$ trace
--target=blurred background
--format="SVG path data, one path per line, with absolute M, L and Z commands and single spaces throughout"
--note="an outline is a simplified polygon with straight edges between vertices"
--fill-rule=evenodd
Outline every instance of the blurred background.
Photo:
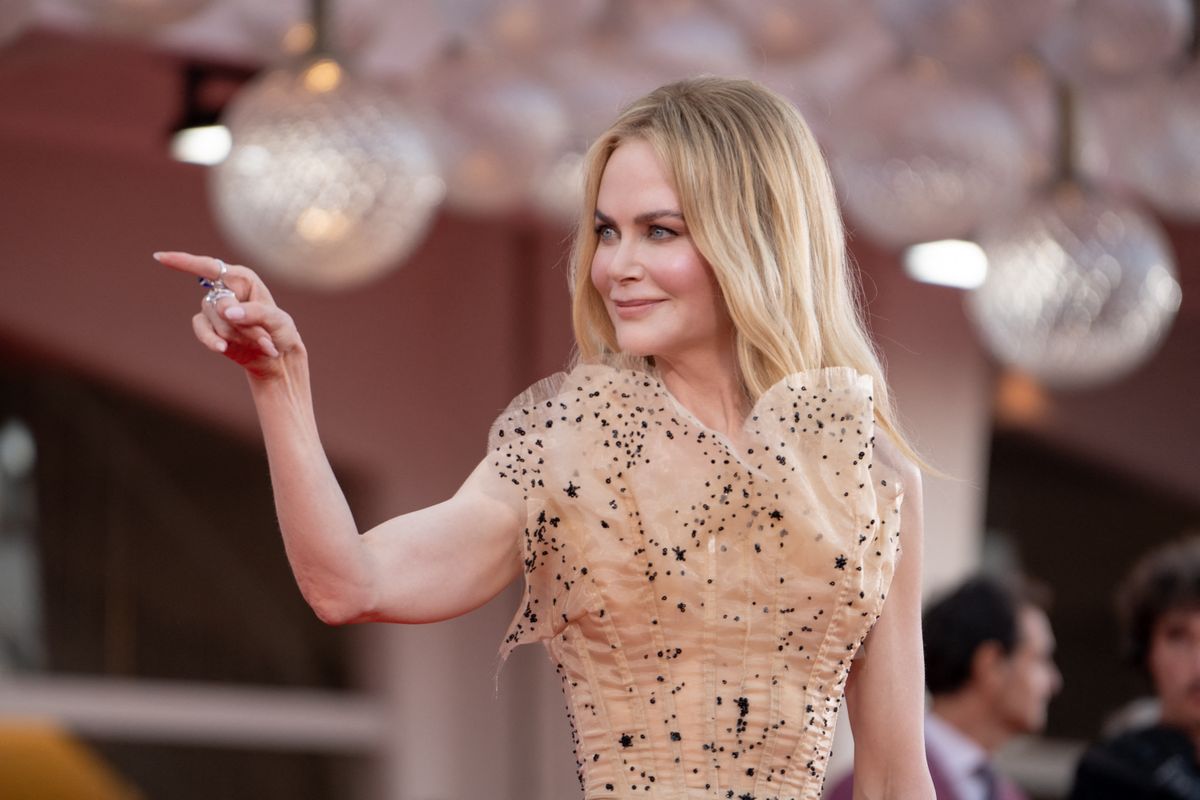
M 1111 591 L 1135 556 L 1200 524 L 1200 83 L 1196 5 L 1189 0 L 340 0 L 0 0 L 0 796 L 8 798 L 563 798 L 579 796 L 560 687 L 542 651 L 518 652 L 495 681 L 498 642 L 518 600 L 515 586 L 472 615 L 435 626 L 324 628 L 299 598 L 280 545 L 256 423 L 240 371 L 197 346 L 188 324 L 203 290 L 150 260 L 160 248 L 209 253 L 259 269 L 298 323 L 310 351 L 321 435 L 363 527 L 448 496 L 483 454 L 488 425 L 518 390 L 565 365 L 571 348 L 565 264 L 584 148 L 625 103 L 667 80 L 703 72 L 756 77 L 800 107 L 825 147 L 839 186 L 868 312 L 905 420 L 920 450 L 952 479 L 927 479 L 926 588 L 932 594 L 974 570 L 1022 571 L 1050 586 L 1065 690 L 1052 702 L 1046 736 L 1015 746 L 1005 764 L 1036 798 L 1063 797 L 1079 750 L 1118 708 L 1145 691 L 1119 663 Z

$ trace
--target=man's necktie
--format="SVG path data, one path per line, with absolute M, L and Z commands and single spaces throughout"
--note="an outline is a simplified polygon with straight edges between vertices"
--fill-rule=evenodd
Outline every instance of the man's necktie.
M 984 761 L 978 765 L 972 773 L 978 783 L 984 790 L 983 797 L 987 800 L 999 800 L 999 790 L 998 779 L 996 774 L 990 763 Z

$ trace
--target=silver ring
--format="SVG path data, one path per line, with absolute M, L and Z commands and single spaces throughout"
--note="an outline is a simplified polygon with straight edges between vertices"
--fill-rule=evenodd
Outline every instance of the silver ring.
M 209 290 L 203 299 L 209 303 L 215 303 L 222 298 L 227 297 L 236 297 L 235 293 L 227 288 L 223 280 L 228 271 L 227 266 L 223 260 L 219 258 L 214 258 L 219 268 L 219 276 L 214 280 L 201 277 L 199 281 L 202 286 Z
M 220 300 L 227 297 L 236 299 L 235 293 L 230 289 L 226 287 L 219 281 L 217 280 L 204 297 L 204 301 L 211 304 L 215 304 Z

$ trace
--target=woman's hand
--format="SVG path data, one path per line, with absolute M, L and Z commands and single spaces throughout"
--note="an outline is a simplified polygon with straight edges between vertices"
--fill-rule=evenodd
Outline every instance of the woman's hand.
M 200 311 L 193 317 L 193 330 L 198 340 L 212 351 L 223 354 L 244 367 L 252 378 L 265 379 L 282 376 L 283 362 L 288 355 L 303 354 L 303 345 L 292 318 L 276 305 L 269 291 L 257 274 L 244 266 L 229 265 L 222 271 L 223 262 L 216 258 L 180 252 L 156 252 L 153 257 L 164 265 L 211 282 L 220 281 L 232 294 L 211 292 L 202 299 Z

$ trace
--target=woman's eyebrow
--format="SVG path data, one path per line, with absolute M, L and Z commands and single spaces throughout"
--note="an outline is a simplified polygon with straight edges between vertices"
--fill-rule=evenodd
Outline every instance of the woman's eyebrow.
M 645 212 L 636 216 L 633 221 L 637 224 L 645 224 L 661 218 L 668 217 L 676 218 L 682 221 L 683 217 L 682 212 L 675 210 L 662 209 L 653 211 Z
M 666 217 L 676 218 L 683 221 L 683 215 L 679 210 L 664 209 L 640 213 L 634 219 L 635 224 L 645 224 Z M 615 221 L 605 213 L 597 209 L 594 216 L 603 224 L 615 226 Z

